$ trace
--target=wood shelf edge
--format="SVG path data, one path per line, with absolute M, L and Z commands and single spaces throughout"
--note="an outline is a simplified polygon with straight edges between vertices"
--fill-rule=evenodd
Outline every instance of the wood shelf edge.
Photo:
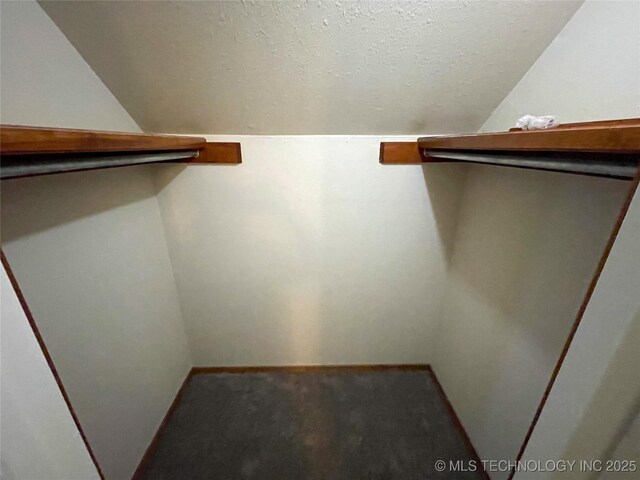
M 233 165 L 242 163 L 241 143 L 237 142 L 206 142 L 206 144 L 200 149 L 198 157 L 194 159 L 186 160 L 180 163 L 197 164 L 228 164 Z
M 0 151 L 3 180 L 15 178 L 137 165 L 148 163 L 221 164 L 242 164 L 241 144 L 234 142 L 207 142 L 204 137 L 172 135 L 114 132 L 5 125 L 0 125 Z
M 379 162 L 382 164 L 421 164 L 423 161 L 417 142 L 380 142 L 380 147 Z
M 562 125 L 557 128 L 545 130 L 496 132 L 460 135 L 428 137 L 418 138 L 418 144 L 421 149 L 436 150 L 500 151 L 523 152 L 535 151 L 558 152 L 627 153 L 640 152 L 640 119 L 626 119 L 579 123 Z
M 416 165 L 426 163 L 445 163 L 448 161 L 424 155 L 417 142 L 380 142 L 380 147 L 379 162 L 384 165 Z
M 199 150 L 205 146 L 206 140 L 201 137 L 154 134 L 115 132 L 54 128 L 7 125 L 0 125 L 0 154 L 6 155 L 59 153 L 130 152 L 152 151 L 156 152 L 188 150 Z

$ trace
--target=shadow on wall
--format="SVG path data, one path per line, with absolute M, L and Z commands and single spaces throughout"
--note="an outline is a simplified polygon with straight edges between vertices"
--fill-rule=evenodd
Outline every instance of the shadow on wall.
M 462 204 L 468 170 L 468 166 L 449 163 L 422 164 L 422 170 L 431 207 L 447 266 L 451 263 L 459 219 L 459 212 Z
M 148 198 L 154 194 L 152 188 L 141 188 L 140 183 L 146 181 L 143 176 L 148 176 L 148 166 L 106 169 L 98 171 L 77 172 L 8 180 L 3 180 L 1 189 L 2 237 L 3 243 L 69 223 Z
M 154 173 L 154 183 L 156 194 L 160 193 L 165 188 L 188 167 L 187 165 L 181 164 L 159 164 L 154 167 L 156 171 Z M 211 166 L 209 165 L 192 165 L 191 168 L 205 167 L 206 168 Z
M 455 242 L 456 258 L 453 267 L 457 278 L 503 318 L 509 320 L 509 328 L 519 327 L 528 330 L 539 348 L 547 355 L 556 356 L 576 315 L 628 192 L 629 182 L 569 174 L 475 165 L 469 174 Z
M 449 283 L 443 304 L 436 359 L 440 378 L 481 457 L 512 459 L 515 454 L 537 407 L 586 292 L 629 188 L 629 182 L 574 175 L 500 167 L 469 165 L 449 270 Z

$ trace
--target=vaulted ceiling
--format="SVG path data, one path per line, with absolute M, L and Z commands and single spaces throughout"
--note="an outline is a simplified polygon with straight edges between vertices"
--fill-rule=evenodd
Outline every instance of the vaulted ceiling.
M 244 134 L 411 134 L 476 131 L 562 28 L 582 2 L 568 1 L 397 1 L 351 2 L 344 1 L 230 2 L 93 2 L 45 1 L 39 3 L 142 128 L 152 132 Z

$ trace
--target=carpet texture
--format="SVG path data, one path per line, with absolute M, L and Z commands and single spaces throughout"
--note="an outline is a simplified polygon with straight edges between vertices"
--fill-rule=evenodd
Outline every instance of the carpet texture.
M 158 448 L 149 463 L 143 478 L 148 480 L 207 479 L 313 480 L 452 479 L 480 479 L 476 472 L 437 472 L 433 463 L 437 460 L 473 460 L 455 426 L 430 375 L 423 371 L 386 370 L 347 372 L 338 371 L 200 374 L 193 376 L 178 406 L 161 437 Z

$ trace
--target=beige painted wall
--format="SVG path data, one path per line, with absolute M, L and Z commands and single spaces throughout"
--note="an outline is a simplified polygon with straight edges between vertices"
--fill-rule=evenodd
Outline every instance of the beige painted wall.
M 615 0 L 611 1 L 587 0 L 580 8 L 543 53 L 483 125 L 481 131 L 500 131 L 512 127 L 520 116 L 527 114 L 538 115 L 556 114 L 560 121 L 565 123 L 606 119 L 631 118 L 640 116 L 640 10 L 640 3 L 632 0 Z
M 637 398 L 635 409 L 635 417 L 630 415 L 621 436 L 615 445 L 611 454 L 602 464 L 610 468 L 609 471 L 605 471 L 599 476 L 599 480 L 635 480 L 638 475 L 638 459 L 640 459 L 640 403 Z M 616 470 L 616 465 L 624 465 L 623 470 Z M 635 379 L 636 387 L 638 382 Z M 639 322 L 637 317 L 635 322 Z
M 185 377 L 191 364 L 150 167 L 138 167 L 2 181 L 2 245 L 51 353 L 83 427 L 108 480 L 129 479 Z M 138 131 L 138 127 L 38 5 L 33 2 L 2 2 L 2 74 L 2 123 Z M 2 392 L 15 392 L 14 402 L 36 402 L 18 395 L 38 395 L 42 408 L 59 408 L 38 371 L 39 353 L 25 350 L 16 361 L 32 366 L 33 373 L 5 378 L 4 360 Z M 34 459 L 47 458 L 50 442 L 72 443 L 64 429 L 53 425 L 42 433 L 42 443 L 34 436 L 20 444 L 24 454 Z M 39 417 L 29 410 L 4 422 L 4 404 L 2 434 L 22 428 L 28 433 Z M 4 343 L 5 329 L 22 319 L 5 318 L 3 313 L 2 332 Z M 41 480 L 52 476 L 26 476 L 16 471 L 18 479 Z
M 640 196 L 636 193 L 569 351 L 525 454 L 526 459 L 554 459 L 586 453 L 590 455 L 602 454 L 602 443 L 611 443 L 618 434 L 619 427 L 623 426 L 625 413 L 630 417 L 637 407 L 634 397 L 638 391 L 637 362 L 625 362 L 630 357 L 624 353 L 627 336 L 633 338 L 637 315 L 640 308 Z M 586 415 L 604 415 L 609 422 L 606 428 L 593 428 L 593 423 L 599 421 Z M 542 475 L 521 476 L 517 478 L 546 478 Z M 611 391 L 599 391 L 609 385 Z M 581 438 L 575 437 L 582 430 Z M 637 343 L 630 348 L 637 349 Z M 575 474 L 574 478 L 584 478 Z M 637 351 L 631 358 L 637 357 Z
M 140 131 L 139 127 L 41 8 L 35 1 L 7 2 L 3 1 L 0 8 L 1 36 L 0 53 L 2 65 L 0 90 L 3 123 L 25 125 L 129 131 Z
M 619 330 L 613 344 L 593 338 L 591 348 L 592 355 L 597 352 L 606 357 L 611 356 L 611 349 L 616 348 L 602 375 L 601 365 L 596 366 L 597 370 L 589 379 L 590 388 L 597 384 L 597 392 L 589 391 L 582 399 L 577 388 L 566 388 L 566 382 L 571 380 L 567 373 L 575 370 L 575 354 L 587 352 L 584 348 L 584 337 L 580 335 L 563 372 L 563 383 L 558 385 L 558 390 L 566 393 L 560 400 L 574 405 L 570 412 L 562 413 L 562 425 L 566 428 L 568 423 L 573 433 L 561 457 L 568 459 L 590 459 L 605 462 L 610 458 L 621 460 L 640 460 L 640 380 L 637 368 L 640 363 L 640 308 L 636 313 L 634 319 L 629 323 L 629 315 L 634 312 L 627 310 L 627 315 L 622 315 L 618 297 L 607 292 L 609 308 L 614 309 L 613 316 L 614 321 L 623 323 L 607 326 Z M 633 287 L 636 293 L 640 291 L 640 266 L 636 265 L 637 272 L 631 274 L 627 302 L 633 309 Z M 576 480 L 594 478 L 594 472 L 585 471 L 559 475 L 554 477 Z M 631 475 L 624 476 L 618 471 L 603 472 L 602 478 L 637 478 L 640 466 L 636 465 L 635 477 Z M 609 277 L 605 276 L 598 288 L 605 288 L 606 282 L 610 282 Z M 596 319 L 597 323 L 609 321 L 600 315 Z M 553 418 L 551 406 L 544 418 Z M 536 441 L 545 430 L 541 423 L 541 431 L 536 433 Z M 631 217 L 625 227 L 625 232 L 634 221 Z M 640 245 L 640 235 L 636 235 L 636 245 Z M 589 331 L 597 334 L 598 330 L 590 326 Z M 592 319 L 593 306 L 586 320 Z M 595 301 L 601 301 L 604 297 L 596 297 Z M 588 323 L 580 327 L 586 330 Z M 580 421 L 575 428 L 577 416 Z M 636 215 L 640 212 L 630 212 Z M 640 306 L 640 301 L 634 302 Z
M 3 267 L 1 277 L 1 304 L 0 311 L 2 319 L 0 334 L 0 382 L 2 386 L 0 393 L 0 477 L 4 480 L 40 479 L 81 480 L 98 479 L 99 475 L 91 459 L 30 327 Z
M 430 362 L 456 214 L 464 170 L 452 165 L 410 166 L 383 166 L 378 163 L 380 137 L 210 137 L 242 142 L 243 164 L 237 167 L 219 166 L 162 167 L 158 182 L 161 210 L 195 365 L 266 365 Z
M 582 300 L 626 191 L 626 182 L 563 174 L 478 166 L 471 169 L 468 176 L 459 221 L 447 292 L 445 297 L 437 345 L 438 351 L 434 368 L 481 457 L 487 459 L 514 459 L 541 397 Z
M 4 181 L 2 188 L 2 244 L 66 387 L 75 409 L 108 479 L 122 479 L 130 477 L 191 366 L 179 305 L 152 180 L 146 167 L 130 167 L 126 171 L 118 169 Z
M 482 459 L 514 460 L 546 385 L 595 268 L 628 187 L 625 182 L 568 175 L 474 165 L 469 171 L 460 216 L 438 342 L 439 349 L 434 367 Z M 562 121 L 579 121 L 637 116 L 640 103 L 640 46 L 628 39 L 640 37 L 640 4 L 629 2 L 586 2 L 484 125 L 484 131 L 508 129 L 523 114 L 557 114 Z M 553 429 L 540 444 L 548 457 L 552 451 L 550 437 L 565 438 L 572 432 Z M 602 324 L 593 326 L 599 335 L 613 335 L 610 328 Z M 575 377 L 579 382 L 590 376 L 589 368 L 583 367 Z M 606 357 L 591 355 L 592 360 L 606 365 Z M 506 478 L 506 474 L 495 472 L 492 478 Z

